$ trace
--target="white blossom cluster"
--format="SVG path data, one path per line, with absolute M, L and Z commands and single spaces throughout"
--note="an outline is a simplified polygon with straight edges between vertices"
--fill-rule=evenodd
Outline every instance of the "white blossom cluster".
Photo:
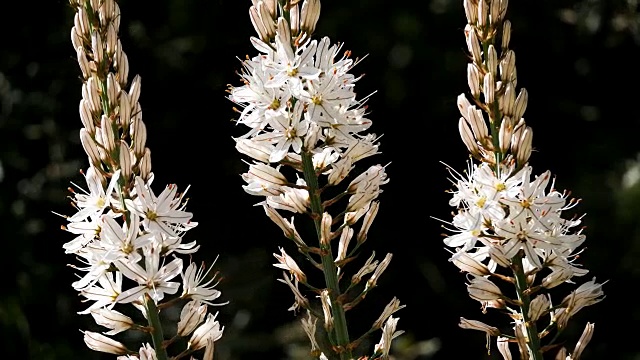
M 309 311 L 309 319 L 302 322 L 312 344 L 312 354 L 318 358 L 324 356 L 315 344 L 315 321 L 321 317 L 326 331 L 342 333 L 333 347 L 341 353 L 340 358 L 346 358 L 347 339 L 345 326 L 339 318 L 344 317 L 344 311 L 358 304 L 373 287 L 391 259 L 390 253 L 380 263 L 372 256 L 352 278 L 348 286 L 341 286 L 349 280 L 344 274 L 344 265 L 355 258 L 356 251 L 363 243 L 379 208 L 378 197 L 388 180 L 384 166 L 374 165 L 357 175 L 352 175 L 356 162 L 379 153 L 378 136 L 368 132 L 372 122 L 367 117 L 365 99 L 356 99 L 355 84 L 360 78 L 349 73 L 358 61 L 351 59 L 349 50 L 341 56 L 342 44 L 332 44 L 327 36 L 319 40 L 311 38 L 320 12 L 320 0 L 293 1 L 254 0 L 250 10 L 251 20 L 259 37 L 250 39 L 259 54 L 242 61 L 241 86 L 229 88 L 229 99 L 239 106 L 237 124 L 249 129 L 236 139 L 236 150 L 252 159 L 247 172 L 242 175 L 246 193 L 265 198 L 260 203 L 269 217 L 313 264 L 325 273 L 325 279 L 333 279 L 323 286 L 311 286 L 306 275 L 283 249 L 275 256 L 278 262 L 275 266 L 290 273 L 280 280 L 290 287 L 296 300 L 291 310 L 303 309 Z M 402 307 L 395 297 L 372 330 L 383 329 L 383 338 L 373 352 L 384 358 L 388 357 L 391 340 L 402 332 L 395 330 L 398 318 L 390 316 Z M 296 215 L 307 215 L 315 224 L 319 243 L 312 244 L 299 234 L 293 222 Z M 322 289 L 320 299 L 322 312 L 317 312 L 299 288 L 300 283 L 311 289 Z M 357 296 L 340 295 L 344 289 L 355 289 L 365 275 L 370 277 Z M 344 204 L 344 209 L 331 213 L 329 209 Z M 283 213 L 293 214 L 290 221 Z M 348 178 L 352 179 L 345 185 L 341 182 Z
M 454 249 L 450 261 L 467 274 L 469 296 L 482 303 L 483 311 L 489 308 L 506 309 L 514 324 L 513 335 L 504 334 L 497 328 L 478 321 L 461 318 L 460 327 L 484 331 L 488 336 L 496 336 L 499 351 L 506 360 L 512 359 L 509 343 L 517 343 L 523 359 L 542 360 L 544 351 L 557 350 L 556 359 L 577 360 L 593 334 L 593 324 L 587 324 L 583 335 L 572 353 L 552 343 L 542 346 L 542 340 L 554 329 L 560 332 L 566 328 L 568 320 L 584 307 L 600 302 L 604 297 L 602 286 L 594 279 L 581 285 L 557 304 L 553 304 L 547 290 L 585 275 L 589 272 L 576 262 L 586 237 L 582 232 L 582 216 L 565 216 L 578 202 L 567 193 L 558 191 L 549 171 L 535 176 L 529 162 L 532 151 L 533 132 L 523 118 L 528 101 L 528 92 L 522 88 L 516 97 L 517 76 L 514 51 L 509 48 L 512 24 L 505 18 L 508 0 L 463 0 L 467 23 L 464 32 L 470 57 L 467 72 L 471 101 L 463 94 L 458 97 L 457 104 L 460 111 L 459 129 L 461 137 L 471 156 L 481 163 L 471 162 L 463 175 L 449 167 L 454 187 L 449 204 L 457 209 L 451 222 L 445 221 L 450 234 L 444 240 L 444 244 Z M 507 286 L 515 287 L 515 296 L 501 290 Z M 539 332 L 537 326 L 545 316 L 549 317 Z
M 108 329 L 103 333 L 83 331 L 85 343 L 93 350 L 119 355 L 119 359 L 167 359 L 163 342 L 162 324 L 159 319 L 160 309 L 175 304 L 184 303 L 174 340 L 181 337 L 189 340 L 184 355 L 204 349 L 204 359 L 213 359 L 213 343 L 221 337 L 223 330 L 215 316 L 207 312 L 207 305 L 220 305 L 212 303 L 222 295 L 215 287 L 218 283 L 209 271 L 191 262 L 185 264 L 181 256 L 194 254 L 199 248 L 195 241 L 183 242 L 183 235 L 198 224 L 192 220 L 192 213 L 186 211 L 185 192 L 179 193 L 176 185 L 170 183 L 159 195 L 153 192 L 150 152 L 146 145 L 146 127 L 142 120 L 140 103 L 140 77 L 136 76 L 127 92 L 128 62 L 117 34 L 120 21 L 120 8 L 114 0 L 70 1 L 76 15 L 71 35 L 84 81 L 79 109 L 83 126 L 79 134 L 91 165 L 83 172 L 87 189 L 77 186 L 72 191 L 71 201 L 76 213 L 66 217 L 68 224 L 63 228 L 77 237 L 63 245 L 66 253 L 74 255 L 83 265 L 72 265 L 78 272 L 78 279 L 72 285 L 89 305 L 81 314 L 91 314 L 99 326 Z M 129 350 L 124 344 L 110 337 L 130 329 L 147 332 L 154 343 L 143 343 L 138 351 Z M 127 305 L 135 306 L 140 316 L 136 318 L 116 310 Z

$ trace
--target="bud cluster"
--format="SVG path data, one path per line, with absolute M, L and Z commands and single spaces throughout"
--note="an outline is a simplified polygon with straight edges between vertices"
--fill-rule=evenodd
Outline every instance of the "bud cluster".
M 508 0 L 463 0 L 468 23 L 464 32 L 471 61 L 467 69 L 468 81 L 472 102 L 463 94 L 458 97 L 457 104 L 462 116 L 458 123 L 463 142 L 479 164 L 471 163 L 464 175 L 449 167 L 454 189 L 449 203 L 458 209 L 447 229 L 452 233 L 446 236 L 444 244 L 454 249 L 450 261 L 468 275 L 467 289 L 470 297 L 480 302 L 485 312 L 487 308 L 505 309 L 513 321 L 513 335 L 504 334 L 497 328 L 478 321 L 461 318 L 460 327 L 479 330 L 497 338 L 498 349 L 505 359 L 512 359 L 509 343 L 517 344 L 522 358 L 541 360 L 545 351 L 558 351 L 553 340 L 542 346 L 542 340 L 554 331 L 558 333 L 566 328 L 568 320 L 580 310 L 603 299 L 602 285 L 593 280 L 585 283 L 569 294 L 559 303 L 553 304 L 547 290 L 585 275 L 588 271 L 575 262 L 585 239 L 581 226 L 582 216 L 569 218 L 562 216 L 579 202 L 566 192 L 557 192 L 549 170 L 535 177 L 528 163 L 532 150 L 532 131 L 522 118 L 529 98 L 525 89 L 518 90 L 514 51 L 509 48 L 511 25 L 505 18 Z M 571 356 L 563 347 L 557 355 L 557 359 L 578 359 L 593 331 L 593 324 L 589 324 Z M 515 287 L 515 297 L 503 292 L 506 285 Z
M 357 100 L 354 88 L 358 78 L 349 72 L 359 62 L 351 59 L 349 50 L 340 56 L 342 44 L 332 44 L 328 37 L 317 40 L 310 38 L 321 11 L 319 0 L 292 1 L 254 1 L 250 9 L 250 16 L 258 37 L 250 40 L 260 54 L 243 61 L 242 81 L 245 85 L 229 88 L 230 99 L 241 107 L 237 123 L 249 128 L 248 132 L 236 139 L 236 149 L 253 160 L 243 178 L 245 192 L 265 199 L 260 202 L 269 218 L 281 228 L 285 235 L 310 262 L 324 273 L 325 286 L 316 286 L 309 284 L 309 278 L 283 249 L 275 256 L 278 262 L 275 266 L 287 272 L 281 281 L 290 287 L 296 299 L 290 310 L 304 309 L 310 316 L 302 324 L 311 341 L 313 356 L 322 356 L 323 352 L 337 352 L 342 359 L 348 359 L 361 340 L 350 341 L 346 327 L 345 312 L 357 305 L 376 284 L 379 277 L 391 260 L 391 253 L 379 262 L 372 257 L 351 277 L 344 276 L 344 268 L 357 256 L 357 251 L 366 240 L 368 232 L 379 208 L 378 197 L 388 180 L 384 166 L 376 164 L 357 176 L 352 175 L 356 162 L 378 153 L 377 135 L 366 132 L 372 124 L 366 115 L 365 100 Z M 374 351 L 374 356 L 388 353 L 391 339 L 402 332 L 395 330 L 397 319 L 390 316 L 402 307 L 395 298 L 390 306 L 366 334 L 383 328 L 383 338 Z M 315 225 L 318 245 L 314 245 L 297 231 L 293 218 L 289 221 L 282 213 L 290 213 L 294 216 L 306 215 Z M 318 349 L 314 331 L 317 318 L 321 320 L 333 343 L 331 349 Z M 317 294 L 318 303 L 311 302 L 300 288 L 300 284 Z
M 82 274 L 72 285 L 91 305 L 79 314 L 91 314 L 98 325 L 110 330 L 104 334 L 111 336 L 131 329 L 149 333 L 154 345 L 143 343 L 138 351 L 131 351 L 122 343 L 100 333 L 84 331 L 84 340 L 88 347 L 94 350 L 120 355 L 122 359 L 167 359 L 162 328 L 159 317 L 160 310 L 174 304 L 185 303 L 175 337 L 169 343 L 181 338 L 188 339 L 187 348 L 182 351 L 183 357 L 204 348 L 204 359 L 213 359 L 213 343 L 221 337 L 223 329 L 214 315 L 207 313 L 207 305 L 220 305 L 213 303 L 221 294 L 216 288 L 215 275 L 191 262 L 185 267 L 180 256 L 194 254 L 199 248 L 195 241 L 183 243 L 183 235 L 198 224 L 191 221 L 192 213 L 185 211 L 185 192 L 180 193 L 174 184 L 169 185 L 157 196 L 151 189 L 152 179 L 150 152 L 146 145 L 147 134 L 139 101 L 141 84 L 139 75 L 128 85 L 129 64 L 117 34 L 121 18 L 119 5 L 113 0 L 69 1 L 76 13 L 71 38 L 82 74 L 82 98 L 79 109 L 83 127 L 80 131 L 81 142 L 91 164 L 83 173 L 86 180 L 87 191 L 76 185 L 71 197 L 76 213 L 65 217 L 69 223 L 63 228 L 77 236 L 64 245 L 65 252 L 74 255 L 84 263 L 82 267 L 72 266 Z M 135 319 L 116 310 L 116 306 L 133 305 L 146 325 L 139 325 Z M 182 293 L 167 301 L 167 296 L 177 294 L 182 284 Z

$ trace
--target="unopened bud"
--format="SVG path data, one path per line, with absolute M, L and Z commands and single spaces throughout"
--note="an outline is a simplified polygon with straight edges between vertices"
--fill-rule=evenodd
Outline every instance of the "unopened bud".
M 467 286 L 468 292 L 471 298 L 481 302 L 493 300 L 501 299 L 503 296 L 498 286 L 491 281 L 484 277 L 474 277 Z
M 511 151 L 513 154 L 517 154 L 519 146 L 519 141 L 525 128 L 526 128 L 526 124 L 523 118 L 520 118 L 517 123 L 514 129 L 511 142 Z
M 112 57 L 115 52 L 117 48 L 118 42 L 117 31 L 113 23 L 110 23 L 107 28 L 106 41 L 106 46 L 107 56 Z
M 505 50 L 509 48 L 509 44 L 511 35 L 511 23 L 509 20 L 505 20 L 502 26 L 503 26 L 502 37 L 501 45 L 503 50 Z
M 260 1 L 258 4 L 258 10 L 260 18 L 265 30 L 268 41 L 271 41 L 275 37 L 276 31 L 275 23 L 271 15 L 270 10 L 264 1 Z
M 312 34 L 315 30 L 318 19 L 319 19 L 321 7 L 320 0 L 305 0 L 302 5 L 301 14 L 300 26 L 301 30 L 308 34 Z
M 94 114 L 101 113 L 102 109 L 101 102 L 97 86 L 95 77 L 92 76 L 83 84 L 82 93 L 84 99 L 88 100 L 91 106 L 91 112 Z
M 478 11 L 477 2 L 472 0 L 464 0 L 463 3 L 464 8 L 466 17 L 469 24 L 475 25 L 477 23 L 478 19 Z
M 320 243 L 323 248 L 329 247 L 333 234 L 331 231 L 332 219 L 331 215 L 327 212 L 324 212 L 322 216 L 321 225 L 321 236 Z
M 501 18 L 500 5 L 501 0 L 491 0 L 490 9 L 490 21 L 492 26 L 494 26 L 499 22 Z
M 95 351 L 103 352 L 118 355 L 123 355 L 128 353 L 129 351 L 124 344 L 110 338 L 99 333 L 84 331 L 84 340 L 86 345 L 91 349 Z
M 470 102 L 468 100 L 464 94 L 460 94 L 457 99 L 457 105 L 460 112 L 463 117 L 468 120 L 467 115 L 468 117 L 468 110 L 471 106 Z
M 477 99 L 480 94 L 480 76 L 477 67 L 471 63 L 467 65 L 467 79 L 469 88 L 471 93 L 473 97 Z
M 103 60 L 104 54 L 104 50 L 102 44 L 102 39 L 98 32 L 94 30 L 91 34 L 91 42 L 93 55 L 93 59 L 96 63 L 101 64 Z
M 82 99 L 79 104 L 79 111 L 81 120 L 84 127 L 90 135 L 94 136 L 95 132 L 95 124 L 91 112 L 89 103 L 86 99 Z
M 116 81 L 114 73 L 110 72 L 107 76 L 107 95 L 109 106 L 112 110 L 118 103 L 118 94 L 120 91 L 120 87 L 118 82 Z
M 297 36 L 300 31 L 300 8 L 298 4 L 296 2 L 296 4 L 290 7 L 289 14 L 290 29 L 293 37 Z
M 524 130 L 520 139 L 520 143 L 518 145 L 518 150 L 516 158 L 518 163 L 522 165 L 527 163 L 532 152 L 532 128 L 527 126 Z
M 478 26 L 483 27 L 487 25 L 487 16 L 489 11 L 489 7 L 487 3 L 487 1 L 492 1 L 490 0 L 479 0 L 478 5 Z
M 277 28 L 277 35 L 282 43 L 286 46 L 290 46 L 291 42 L 291 36 L 290 27 L 287 21 L 287 20 L 282 17 L 278 17 Z
M 488 128 L 484 119 L 482 111 L 474 106 L 468 107 L 468 112 L 467 117 L 475 138 L 476 140 L 480 141 L 481 144 L 485 142 L 485 140 L 489 138 Z
M 85 128 L 80 130 L 80 135 L 81 143 L 86 154 L 87 154 L 92 165 L 96 167 L 100 167 L 101 165 L 100 153 L 96 144 L 92 137 Z
M 123 129 L 128 129 L 130 124 L 131 114 L 131 109 L 130 100 L 128 94 L 124 90 L 120 90 L 119 98 L 118 121 L 118 125 Z
M 138 165 L 139 167 L 139 174 L 146 183 L 149 179 L 151 174 L 151 157 L 149 148 L 145 148 L 145 150 L 144 154 L 140 160 Z
M 539 295 L 531 301 L 528 314 L 530 322 L 535 322 L 550 309 L 550 301 L 548 297 L 544 295 Z
M 486 61 L 486 65 L 488 70 L 493 76 L 495 80 L 497 73 L 498 59 L 497 52 L 494 46 L 491 44 L 488 48 Z
M 138 105 L 140 95 L 141 87 L 141 79 L 140 75 L 136 75 L 132 81 L 128 92 L 129 94 L 131 107 L 132 111 L 136 112 L 138 110 L 139 104 Z
M 500 63 L 500 69 L 501 79 L 506 82 L 507 81 L 512 81 L 515 76 L 515 54 L 512 50 L 508 50 Z
M 113 152 L 115 148 L 115 136 L 112 122 L 106 115 L 102 115 L 100 128 L 101 134 L 102 145 L 109 154 Z
M 491 72 L 489 72 L 485 74 L 484 79 L 483 90 L 485 103 L 489 105 L 493 104 L 495 100 L 495 85 L 494 78 Z
M 462 117 L 461 117 L 459 121 L 459 131 L 463 142 L 467 148 L 470 153 L 475 157 L 479 157 L 480 150 L 478 145 L 474 137 L 473 132 L 469 126 L 468 122 Z
M 499 143 L 501 152 L 504 154 L 507 152 L 510 146 L 513 132 L 514 128 L 513 120 L 508 116 L 504 116 L 500 125 L 499 136 Z
M 528 94 L 527 90 L 523 88 L 520 92 L 516 100 L 515 101 L 513 115 L 514 120 L 518 120 L 523 117 L 525 111 L 528 103 Z
M 503 96 L 502 95 L 503 103 L 503 114 L 507 116 L 513 116 L 515 105 L 516 98 L 515 95 L 515 89 L 512 83 L 508 82 Z
M 119 149 L 119 164 L 121 171 L 121 177 L 125 179 L 125 182 L 128 182 L 132 174 L 132 154 L 130 153 L 128 144 L 121 139 Z
M 475 29 L 475 28 L 467 26 L 466 32 L 467 36 L 466 38 L 467 42 L 468 49 L 472 56 L 473 60 L 475 64 L 482 64 L 482 61 L 480 45 Z
M 134 154 L 138 157 L 142 156 L 142 155 L 145 150 L 146 143 L 147 137 L 147 133 L 146 126 L 140 117 L 136 116 L 131 126 L 131 135 L 133 139 L 133 146 Z
M 76 48 L 77 56 L 77 60 L 82 73 L 83 78 L 84 80 L 88 79 L 91 74 L 89 62 L 82 46 L 80 46 Z
M 121 49 L 120 40 L 118 40 L 118 51 L 117 49 L 118 54 L 117 59 L 115 65 L 117 73 L 117 79 L 122 89 L 126 86 L 128 81 L 129 67 L 128 58 L 126 54 Z
M 489 268 L 474 258 L 464 251 L 461 251 L 454 254 L 449 260 L 461 270 L 477 276 L 486 276 L 491 274 Z

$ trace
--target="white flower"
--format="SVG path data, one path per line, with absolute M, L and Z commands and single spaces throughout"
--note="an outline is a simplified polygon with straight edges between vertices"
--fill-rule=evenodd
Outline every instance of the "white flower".
M 288 113 L 268 118 L 268 122 L 271 128 L 271 130 L 254 137 L 254 141 L 262 142 L 262 141 L 276 145 L 269 157 L 269 162 L 278 162 L 285 158 L 290 148 L 296 153 L 300 153 L 303 143 L 302 139 L 307 133 L 309 126 L 308 120 L 301 120 L 304 106 L 302 102 L 296 102 L 292 110 L 290 108 Z
M 116 300 L 119 303 L 128 303 L 136 300 L 146 293 L 157 303 L 163 299 L 165 293 L 170 294 L 175 294 L 179 287 L 179 283 L 169 281 L 181 273 L 182 267 L 182 259 L 176 258 L 172 261 L 164 266 L 160 266 L 160 258 L 157 252 L 158 250 L 152 247 L 147 247 L 144 254 L 145 268 L 138 264 L 125 260 L 119 260 L 114 263 L 120 272 L 121 271 L 123 275 L 132 280 L 136 281 L 139 285 L 121 293 Z
M 150 188 L 144 182 L 141 177 L 135 177 L 135 186 L 137 197 L 135 200 L 126 199 L 125 201 L 127 208 L 144 219 L 143 224 L 145 228 L 151 231 L 161 231 L 172 237 L 180 236 L 178 234 L 193 228 L 197 223 L 189 222 L 192 217 L 192 213 L 183 211 L 185 205 L 182 201 L 185 193 L 177 196 L 177 186 L 173 184 L 168 185 L 157 198 Z
M 86 171 L 85 177 L 89 191 L 84 194 L 80 194 L 76 193 L 73 200 L 80 210 L 68 219 L 71 222 L 76 222 L 83 221 L 91 216 L 96 216 L 102 214 L 105 209 L 108 208 L 112 201 L 112 195 L 120 174 L 120 170 L 118 170 L 112 175 L 111 180 L 106 190 L 104 189 L 100 178 L 97 174 L 95 168 L 91 166 Z
M 195 263 L 191 263 L 182 275 L 183 281 L 183 292 L 181 296 L 183 298 L 189 298 L 194 300 L 198 300 L 209 305 L 215 305 L 210 302 L 216 299 L 221 295 L 220 291 L 213 288 L 219 283 L 217 282 L 213 283 L 216 278 L 216 273 L 209 280 L 205 280 L 212 268 L 211 266 L 206 272 L 204 266 L 198 268 Z M 219 304 L 217 305 L 222 305 L 227 303 Z

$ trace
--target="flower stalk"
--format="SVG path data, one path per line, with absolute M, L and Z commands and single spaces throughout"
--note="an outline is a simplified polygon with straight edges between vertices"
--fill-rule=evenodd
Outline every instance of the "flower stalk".
M 151 331 L 151 335 L 154 349 L 156 354 L 157 360 L 168 360 L 167 353 L 164 346 L 164 337 L 162 325 L 159 316 L 159 312 L 157 307 L 153 299 L 146 294 L 144 300 L 149 324 Z
M 339 286 L 337 269 L 332 252 L 331 246 L 321 246 L 321 262 L 331 304 L 336 346 L 341 359 L 347 360 L 352 359 L 349 336 L 344 307 L 341 301 L 338 299 L 342 294 Z M 307 183 L 310 202 L 311 216 L 314 221 L 319 243 L 322 236 L 322 215 L 324 211 L 321 200 L 317 176 L 316 172 L 314 168 L 311 154 L 307 152 L 301 153 L 304 178 Z

